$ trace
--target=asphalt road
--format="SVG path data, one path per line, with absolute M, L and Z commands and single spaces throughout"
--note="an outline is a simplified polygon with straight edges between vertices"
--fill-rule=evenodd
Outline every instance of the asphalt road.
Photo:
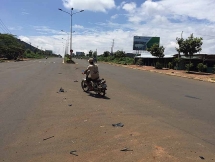
M 0 121 L 1 125 L 0 132 L 0 160 L 5 161 L 197 161 L 202 159 L 198 156 L 203 156 L 206 160 L 211 161 L 215 160 L 215 102 L 214 98 L 215 94 L 215 85 L 212 83 L 202 82 L 194 80 L 125 68 L 99 63 L 100 76 L 106 78 L 108 86 L 107 97 L 103 99 L 83 92 L 80 87 L 80 83 L 82 77 L 81 72 L 87 65 L 87 60 L 74 60 L 79 64 L 73 65 L 63 64 L 61 58 L 49 58 L 49 59 L 21 62 L 0 63 Z M 126 125 L 122 128 L 113 129 L 111 124 L 121 122 Z M 134 150 L 128 153 L 118 151 L 124 147 L 130 147 Z M 74 149 L 78 149 L 79 156 L 75 156 L 68 153 Z M 60 86 L 66 89 L 64 93 L 59 93 Z M 80 82 L 74 82 L 76 80 Z

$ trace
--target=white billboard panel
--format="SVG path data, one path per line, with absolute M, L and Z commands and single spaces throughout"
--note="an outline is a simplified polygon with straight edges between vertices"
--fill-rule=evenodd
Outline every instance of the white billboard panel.
M 147 48 L 150 48 L 153 44 L 157 43 L 158 45 L 160 41 L 160 37 L 154 37 L 138 36 L 134 36 L 133 46 L 133 50 L 147 50 Z

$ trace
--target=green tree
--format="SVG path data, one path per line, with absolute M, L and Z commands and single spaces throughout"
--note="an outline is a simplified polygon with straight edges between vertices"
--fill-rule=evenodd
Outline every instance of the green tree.
M 119 50 L 115 52 L 114 55 L 114 56 L 118 58 L 125 57 L 125 52 L 123 51 L 119 51 Z
M 16 59 L 20 56 L 19 55 L 23 53 L 23 46 L 17 41 L 19 40 L 12 35 L 10 34 L 0 34 L 0 54 L 2 54 L 8 59 Z
M 92 55 L 93 55 L 93 58 L 97 58 L 97 51 L 94 51 Z
M 154 56 L 160 59 L 161 58 L 163 58 L 165 56 L 164 53 L 165 48 L 162 46 L 157 45 L 159 44 L 152 44 L 154 45 L 150 48 L 146 48 L 148 49 L 146 50 L 152 54 L 152 56 Z
M 30 54 L 31 52 L 30 48 L 29 50 L 28 48 L 26 51 L 27 54 Z
M 158 59 L 159 57 L 159 61 L 157 63 L 156 61 L 156 65 L 155 68 L 160 69 L 162 69 L 162 64 L 160 62 L 160 58 L 162 58 L 165 56 L 164 53 L 165 48 L 162 46 L 157 45 L 159 44 L 152 44 L 154 45 L 150 48 L 147 48 L 147 52 L 148 50 L 152 55 L 153 56 L 157 57 Z
M 93 53 L 93 51 L 91 49 L 89 52 L 89 57 L 92 57 Z
M 180 58 L 180 56 L 182 45 L 184 41 L 184 39 L 182 38 L 177 38 L 179 37 L 176 38 L 177 44 L 180 46 L 177 48 L 175 48 L 178 53 L 179 57 L 177 58 Z
M 109 51 L 105 51 L 103 54 L 104 57 L 106 57 L 110 56 L 110 52 Z
M 198 71 L 201 72 L 205 71 L 207 69 L 207 65 L 202 64 L 204 63 L 199 63 L 197 66 Z
M 196 37 L 195 39 L 192 33 L 189 38 L 188 36 L 188 39 L 184 40 L 179 40 L 181 41 L 180 45 L 178 49 L 181 53 L 182 51 L 185 56 L 189 56 L 190 58 L 190 62 L 191 64 L 191 59 L 194 54 L 199 52 L 203 49 L 201 47 L 203 43 L 202 40 L 204 39 L 200 37 L 201 38 Z

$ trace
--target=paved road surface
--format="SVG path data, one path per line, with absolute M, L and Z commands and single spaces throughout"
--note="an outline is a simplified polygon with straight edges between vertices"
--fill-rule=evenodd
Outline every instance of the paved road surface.
M 73 65 L 62 64 L 62 59 L 56 58 L 45 60 L 39 60 L 23 62 L 0 63 L 0 120 L 1 124 L 0 133 L 0 160 L 5 161 L 197 161 L 201 160 L 199 156 L 203 156 L 208 161 L 215 161 L 215 113 L 214 104 L 215 88 L 214 84 L 159 74 L 120 67 L 99 63 L 100 74 L 107 80 L 108 88 L 107 97 L 103 99 L 91 94 L 84 93 L 80 88 L 80 83 L 82 77 L 81 72 L 87 65 L 86 60 L 74 60 L 79 64 Z M 121 122 L 126 125 L 121 128 L 114 128 L 111 124 Z M 125 147 L 129 147 L 134 151 L 123 152 L 119 150 Z M 57 93 L 61 86 L 65 89 L 65 93 Z M 71 150 L 77 150 L 77 156 L 70 154 Z M 77 79 L 79 82 L 73 82 Z

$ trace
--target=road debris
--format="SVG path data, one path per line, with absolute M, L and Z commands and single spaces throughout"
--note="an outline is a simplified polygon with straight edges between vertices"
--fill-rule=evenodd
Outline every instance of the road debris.
M 76 82 L 78 82 L 78 80 L 73 81 Z
M 118 124 L 112 124 L 112 126 L 117 127 L 123 127 L 125 125 L 121 123 L 116 123 Z
M 47 140 L 54 137 L 55 136 L 53 136 L 43 139 L 44 140 L 42 141 Z
M 134 151 L 130 149 L 125 147 L 124 149 L 120 150 L 121 151 Z
M 59 91 L 60 92 L 64 92 L 64 89 L 61 87 Z
M 206 159 L 202 156 L 198 156 L 203 160 Z
M 75 153 L 78 151 L 74 150 L 69 152 L 71 153 L 70 154 L 77 156 L 79 155 L 75 154 Z
M 72 104 L 67 105 L 70 106 L 72 106 Z

